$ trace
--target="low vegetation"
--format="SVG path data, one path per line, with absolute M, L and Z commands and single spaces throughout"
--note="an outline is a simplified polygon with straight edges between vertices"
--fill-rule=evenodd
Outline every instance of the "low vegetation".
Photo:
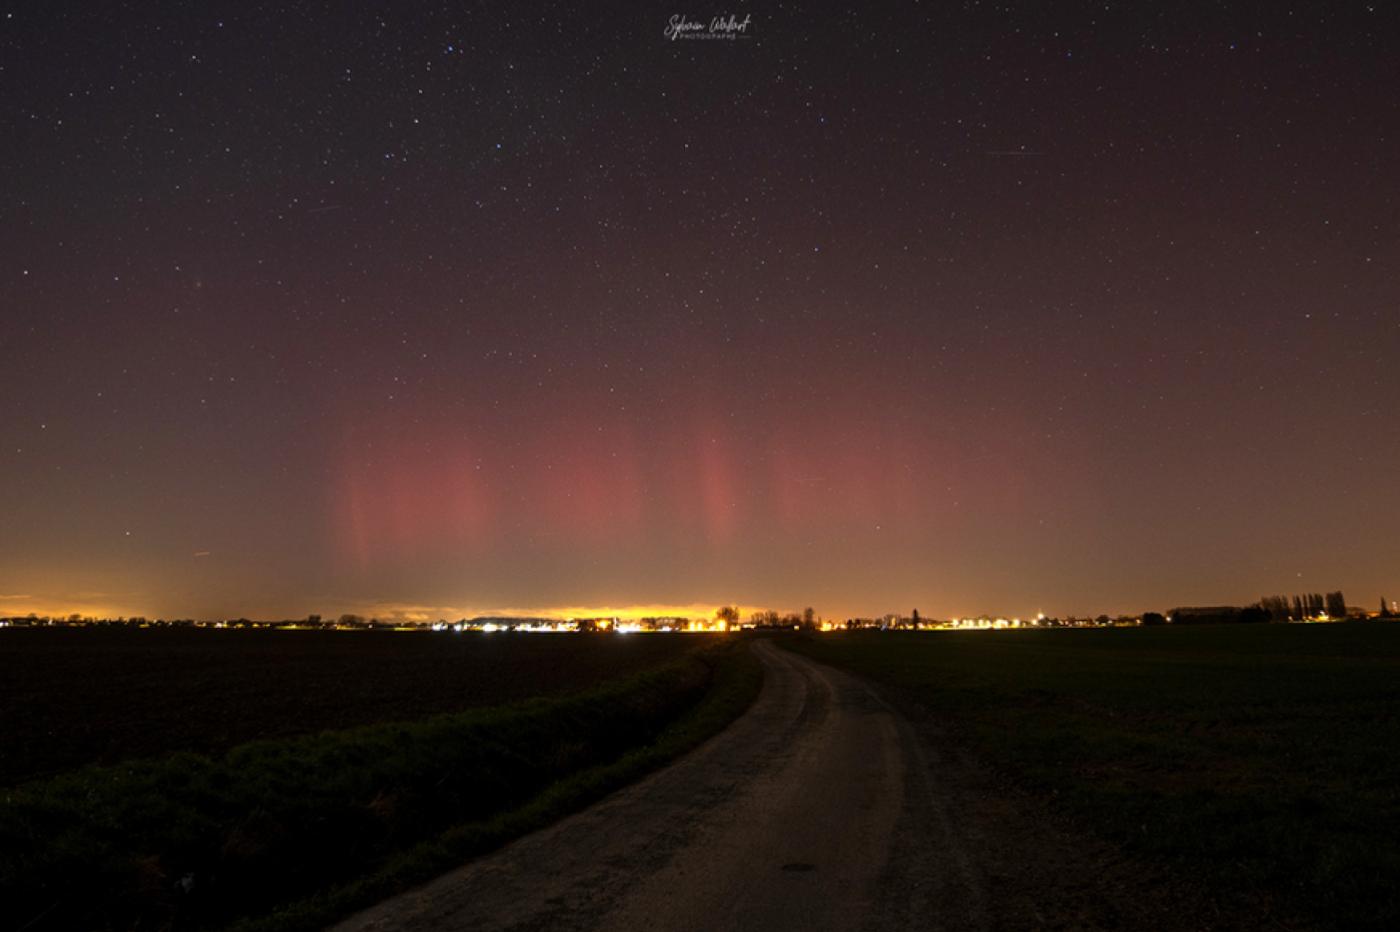
M 96 763 L 109 763 L 179 751 L 217 754 L 243 743 L 424 716 L 580 690 L 679 658 L 702 643 L 689 636 L 583 637 L 547 635 L 162 629 L 46 628 L 0 630 L 0 785 L 9 785 Z
M 934 715 L 988 762 L 1018 784 L 1042 794 L 1062 816 L 1113 840 L 1134 855 L 1201 884 L 1217 898 L 1263 916 L 1294 917 L 1304 925 L 1351 929 L 1400 927 L 1400 741 L 1400 624 L 1350 623 L 1330 625 L 912 634 L 834 634 L 795 640 L 792 646 L 815 659 L 845 667 L 881 684 L 914 715 Z
M 762 679 L 756 662 L 739 642 L 727 642 L 689 651 L 669 663 L 578 693 L 403 722 L 243 744 L 217 756 L 185 752 L 111 766 L 85 768 L 5 791 L 0 811 L 0 927 L 32 929 L 214 928 L 242 919 L 252 928 L 312 928 L 578 807 L 717 732 L 752 700 Z

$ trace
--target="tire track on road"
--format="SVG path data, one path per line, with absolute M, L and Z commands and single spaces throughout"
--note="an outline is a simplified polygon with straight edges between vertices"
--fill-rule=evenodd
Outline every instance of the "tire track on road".
M 864 682 L 759 640 L 752 647 L 765 665 L 765 685 L 751 709 L 724 732 L 664 769 L 584 811 L 346 920 L 338 932 L 394 930 L 645 930 L 649 932 L 728 929 L 798 930 L 980 926 L 982 894 L 945 821 L 939 826 L 934 778 L 911 727 Z

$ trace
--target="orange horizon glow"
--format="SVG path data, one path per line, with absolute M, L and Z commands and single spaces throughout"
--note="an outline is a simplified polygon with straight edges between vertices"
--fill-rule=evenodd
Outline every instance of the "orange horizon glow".
M 196 613 L 160 614 L 129 607 L 101 606 L 90 603 L 19 603 L 17 607 L 0 599 L 0 617 L 24 617 L 30 615 L 52 618 L 65 618 L 75 615 L 95 619 L 109 619 L 142 617 L 154 619 L 193 618 L 197 620 L 215 620 L 248 617 L 252 620 L 294 620 L 315 613 L 330 621 L 347 614 L 391 622 L 423 623 L 485 617 L 539 618 L 562 621 L 590 618 L 611 618 L 623 621 L 668 617 L 691 619 L 713 619 L 717 610 L 724 604 L 737 605 L 742 622 L 754 613 L 768 610 L 762 606 L 733 603 L 707 603 L 581 606 L 477 608 L 454 606 L 432 606 L 392 603 L 377 603 L 339 608 L 334 612 L 302 612 L 272 615 L 258 613 L 256 618 L 247 613 L 219 613 L 207 615 Z M 800 613 L 801 608 L 785 610 L 781 614 Z

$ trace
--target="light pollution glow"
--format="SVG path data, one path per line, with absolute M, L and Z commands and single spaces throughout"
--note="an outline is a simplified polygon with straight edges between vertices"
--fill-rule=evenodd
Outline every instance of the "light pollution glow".
M 346 613 L 390 622 L 421 623 L 488 617 L 540 618 L 558 621 L 591 618 L 609 618 L 625 621 L 659 618 L 713 619 L 720 605 L 703 603 L 612 606 L 484 607 L 440 606 L 394 603 L 346 603 L 318 613 L 330 621 Z M 75 615 L 97 619 L 159 616 L 135 606 L 88 602 L 38 601 L 27 595 L 0 595 L 0 617 L 20 617 L 31 614 L 43 617 L 60 618 Z M 743 620 L 767 607 L 739 605 L 740 616 Z M 252 620 L 288 620 L 260 615 Z M 799 613 L 805 606 L 792 608 L 782 614 Z M 222 620 L 225 616 L 217 616 L 202 620 Z
M 0 516 L 0 613 L 275 619 L 347 613 L 430 620 L 509 611 L 538 616 L 708 614 L 721 603 L 865 618 L 917 608 L 927 617 L 1131 614 L 1186 604 L 1243 604 L 1271 592 L 1343 590 L 1359 606 L 1400 590 L 1393 542 L 1400 456 L 1400 243 L 1395 238 L 1393 54 L 1372 28 L 1327 21 L 1309 39 L 1293 12 L 1261 6 L 1237 22 L 1056 7 L 1010 31 L 1001 12 L 952 4 L 891 5 L 853 42 L 845 24 L 775 7 L 743 47 L 679 49 L 632 20 L 602 44 L 538 31 L 531 16 L 450 16 L 479 53 L 442 55 L 443 18 L 404 8 L 374 43 L 288 8 L 203 26 L 109 4 L 81 18 L 45 4 L 7 24 L 6 73 L 25 76 L 0 116 L 10 147 L 0 229 Z M 1325 55 L 1328 81 L 1300 80 Z M 1107 54 L 1067 54 L 1088 39 Z

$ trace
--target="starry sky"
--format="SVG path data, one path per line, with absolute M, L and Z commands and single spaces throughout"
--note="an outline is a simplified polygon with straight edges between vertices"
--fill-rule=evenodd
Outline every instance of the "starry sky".
M 1366 607 L 1400 588 L 1400 69 L 1396 31 L 1374 3 L 932 3 L 883 6 L 484 3 L 141 2 L 0 4 L 0 613 L 83 611 L 174 617 L 284 617 L 348 611 L 403 617 L 735 603 L 847 616 L 919 609 L 925 615 L 1133 612 L 1337 587 Z M 732 39 L 669 39 L 673 15 L 701 24 L 731 12 L 749 25 Z

